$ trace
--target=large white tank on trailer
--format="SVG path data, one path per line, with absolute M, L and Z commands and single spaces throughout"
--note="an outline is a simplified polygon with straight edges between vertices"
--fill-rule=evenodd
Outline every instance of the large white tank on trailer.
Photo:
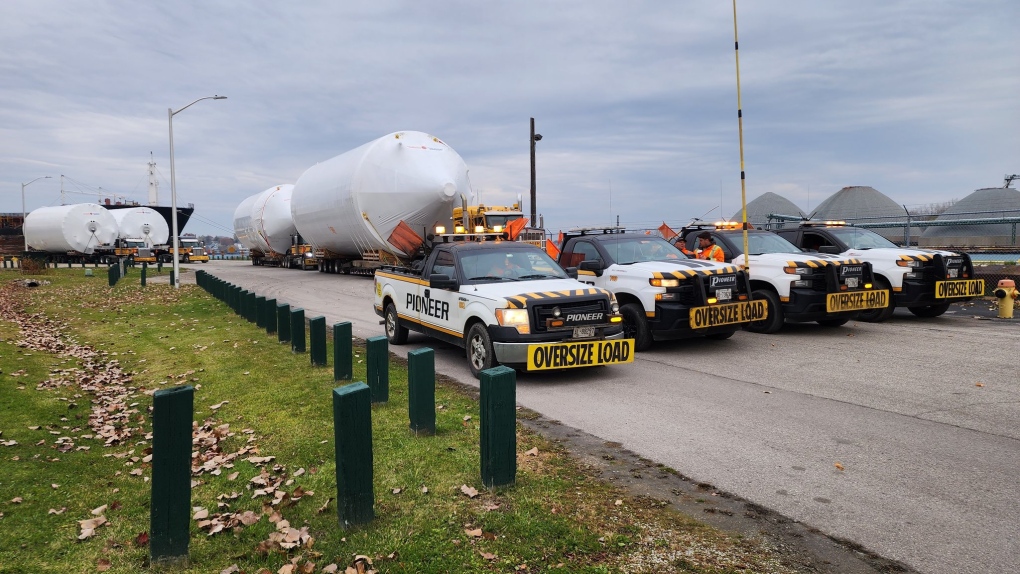
M 170 235 L 169 227 L 161 214 L 150 208 L 142 206 L 129 208 L 110 210 L 110 212 L 117 221 L 119 230 L 118 239 L 144 239 L 149 246 L 166 244 Z
M 291 244 L 291 236 L 297 233 L 291 214 L 291 201 L 294 185 L 282 184 L 268 189 L 258 194 L 246 198 L 234 212 L 234 233 L 246 248 L 265 253 L 272 251 L 278 253 L 286 253 Z
M 453 199 L 461 194 L 471 195 L 467 166 L 459 154 L 441 140 L 423 132 L 408 131 L 392 133 L 309 168 L 296 182 L 291 201 L 292 216 L 297 230 L 308 243 L 340 255 L 360 256 L 369 251 L 384 251 L 399 256 L 410 255 L 397 247 L 398 239 L 394 233 L 402 220 L 419 235 L 433 231 L 435 224 L 450 226 Z
M 24 224 L 24 234 L 30 249 L 54 253 L 76 252 L 83 253 L 92 253 L 98 246 L 113 243 L 118 235 L 118 223 L 112 214 L 106 209 L 96 204 L 80 204 L 38 208 L 27 215 Z

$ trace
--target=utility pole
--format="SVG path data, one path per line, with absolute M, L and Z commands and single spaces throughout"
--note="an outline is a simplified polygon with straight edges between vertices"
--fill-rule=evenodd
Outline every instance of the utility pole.
M 542 139 L 542 134 L 535 134 L 535 121 L 533 117 L 530 120 L 530 157 L 531 179 L 530 194 L 531 216 L 531 227 L 537 226 L 536 190 L 535 144 Z

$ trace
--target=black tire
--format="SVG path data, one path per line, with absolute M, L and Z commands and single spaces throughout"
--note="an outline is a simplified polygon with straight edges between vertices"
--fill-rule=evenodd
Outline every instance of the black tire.
M 850 321 L 850 318 L 839 318 L 835 319 L 828 319 L 818 320 L 817 323 L 822 326 L 832 328 L 839 327 L 845 324 Z
M 777 293 L 769 289 L 760 289 L 752 292 L 752 299 L 766 301 L 767 309 L 767 317 L 760 321 L 755 321 L 748 323 L 747 329 L 753 332 L 769 334 L 777 332 L 783 327 L 785 320 L 781 302 Z
M 620 308 L 620 312 L 623 318 L 624 338 L 634 338 L 634 348 L 635 352 L 644 351 L 650 348 L 652 343 L 652 338 L 643 306 L 638 303 L 629 303 L 624 305 Z
M 484 324 L 476 322 L 469 328 L 466 339 L 466 355 L 471 372 L 476 378 L 480 377 L 480 373 L 485 370 L 496 366 L 496 362 L 492 344 L 487 329 Z
M 735 331 L 728 331 L 719 333 L 709 334 L 705 336 L 707 339 L 716 340 L 725 340 L 731 338 Z
M 391 301 L 385 308 L 384 315 L 384 323 L 386 335 L 389 343 L 396 345 L 402 345 L 406 343 L 408 335 L 408 329 L 400 324 L 398 316 L 394 305 Z
M 880 278 L 875 278 L 875 290 L 889 290 L 889 306 L 884 308 L 863 310 L 859 313 L 858 320 L 865 322 L 877 323 L 885 321 L 890 318 L 893 314 L 895 307 L 892 302 L 892 291 L 888 282 Z
M 918 307 L 909 307 L 908 310 L 917 317 L 928 318 L 938 317 L 946 312 L 952 304 L 950 303 L 945 303 L 943 304 L 933 305 Z

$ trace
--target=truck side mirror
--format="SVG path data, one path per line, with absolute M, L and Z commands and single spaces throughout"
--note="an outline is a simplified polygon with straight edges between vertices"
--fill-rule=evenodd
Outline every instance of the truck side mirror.
M 577 279 L 578 277 L 578 268 L 576 267 L 568 267 L 564 270 L 568 277 L 573 279 Z
M 456 279 L 450 277 L 450 276 L 442 274 L 435 274 L 430 275 L 429 284 L 430 288 L 449 290 L 456 290 L 459 286 Z
M 838 246 L 830 245 L 822 245 L 824 246 L 819 246 L 818 251 L 819 253 L 828 254 L 833 254 L 837 255 L 841 253 L 841 251 Z
M 602 276 L 602 266 L 600 262 L 596 260 L 587 260 L 580 263 L 578 269 L 581 271 L 585 271 L 594 272 L 596 276 Z

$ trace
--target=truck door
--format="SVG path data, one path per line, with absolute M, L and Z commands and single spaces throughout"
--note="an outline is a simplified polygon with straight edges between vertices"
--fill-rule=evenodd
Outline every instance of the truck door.
M 427 283 L 419 286 L 414 308 L 422 325 L 430 329 L 436 330 L 448 335 L 463 336 L 463 318 L 458 306 L 463 301 L 458 288 L 454 290 L 431 288 L 428 283 L 428 279 L 434 275 L 445 275 L 454 279 L 458 278 L 454 256 L 451 252 L 443 250 L 437 253 L 424 274 Z

